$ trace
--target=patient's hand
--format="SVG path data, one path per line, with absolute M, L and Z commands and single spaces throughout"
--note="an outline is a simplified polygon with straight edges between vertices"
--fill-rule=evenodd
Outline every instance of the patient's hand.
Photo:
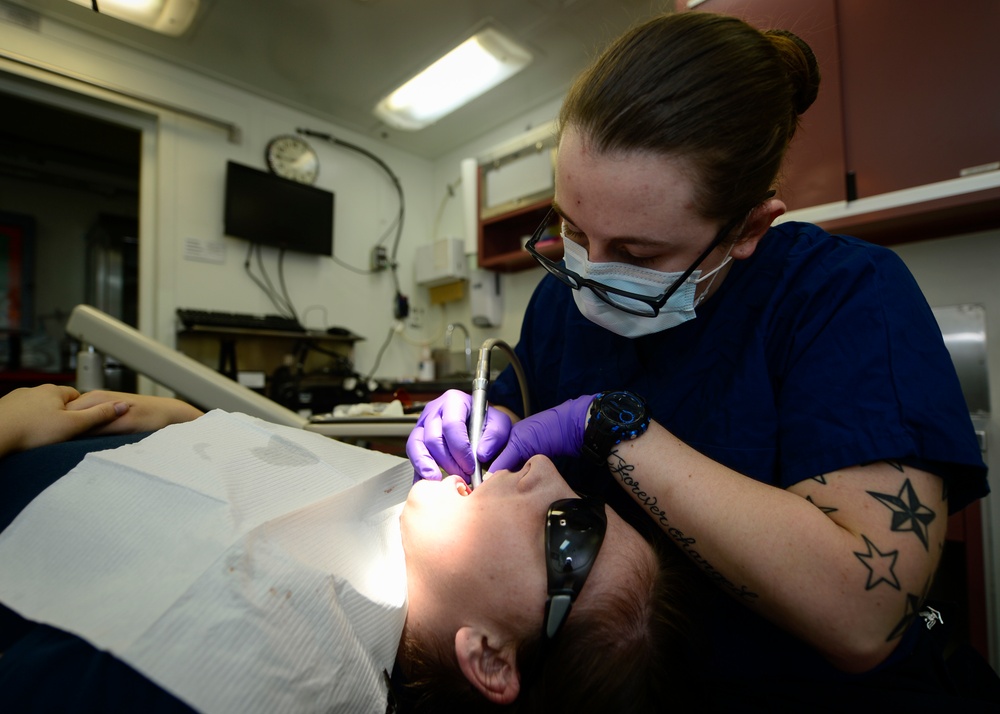
M 157 430 L 170 424 L 185 422 L 198 418 L 204 413 L 187 403 L 177 399 L 102 390 L 94 390 L 83 394 L 66 404 L 67 411 L 79 411 L 110 404 L 126 404 L 128 408 L 122 415 L 112 421 L 101 424 L 87 433 L 95 435 L 123 434 Z
M 67 405 L 80 396 L 78 391 L 72 387 L 47 384 L 35 387 L 15 389 L 0 399 L 0 456 L 41 446 L 68 440 L 101 427 L 127 414 L 130 405 L 120 400 L 108 399 L 87 409 L 68 409 Z

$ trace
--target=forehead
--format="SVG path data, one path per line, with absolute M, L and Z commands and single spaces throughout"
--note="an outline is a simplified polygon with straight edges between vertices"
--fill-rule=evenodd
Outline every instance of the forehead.
M 575 222 L 596 224 L 599 217 L 610 225 L 601 226 L 601 232 L 612 234 L 615 222 L 621 223 L 628 219 L 627 225 L 638 230 L 650 225 L 663 225 L 665 220 L 698 222 L 694 207 L 695 184 L 686 162 L 679 157 L 648 152 L 598 152 L 588 140 L 574 128 L 568 127 L 562 136 L 556 163 L 555 202 L 565 217 Z

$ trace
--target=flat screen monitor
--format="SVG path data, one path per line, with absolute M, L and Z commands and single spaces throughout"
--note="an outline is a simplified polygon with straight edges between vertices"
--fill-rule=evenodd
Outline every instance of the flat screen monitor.
M 334 193 L 286 179 L 229 161 L 227 165 L 224 217 L 224 230 L 226 235 L 247 240 L 253 243 L 306 253 L 333 256 L 333 231 Z

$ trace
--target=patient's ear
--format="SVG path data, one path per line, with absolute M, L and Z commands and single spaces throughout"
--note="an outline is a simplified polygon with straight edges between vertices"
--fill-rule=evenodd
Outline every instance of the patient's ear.
M 482 629 L 466 626 L 459 629 L 455 638 L 456 655 L 463 674 L 488 700 L 500 704 L 510 704 L 518 697 L 520 684 L 516 661 L 516 648 L 511 644 L 494 647 L 490 642 L 487 633 Z

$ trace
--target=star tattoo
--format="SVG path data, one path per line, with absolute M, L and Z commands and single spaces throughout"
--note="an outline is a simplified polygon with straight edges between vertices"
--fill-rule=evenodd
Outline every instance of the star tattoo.
M 907 593 L 903 616 L 889 635 L 886 641 L 888 642 L 902 635 L 913 620 L 917 617 L 921 604 L 926 597 L 930 587 L 931 581 L 930 578 L 924 585 L 922 596 L 911 593 Z
M 885 582 L 896 590 L 900 589 L 899 581 L 894 573 L 894 568 L 898 555 L 898 550 L 882 553 L 864 534 L 863 536 L 867 549 L 867 553 L 859 552 L 854 553 L 859 560 L 869 571 L 866 590 L 871 590 L 881 582 Z
M 892 519 L 891 530 L 896 532 L 913 531 L 927 551 L 928 547 L 928 525 L 935 519 L 936 514 L 920 502 L 909 479 L 906 479 L 898 495 L 885 494 L 869 491 L 867 492 L 892 511 Z
M 920 604 L 921 598 L 915 594 L 907 593 L 904 615 L 888 637 L 887 642 L 900 637 L 917 615 L 917 611 Z
M 838 509 L 834 507 L 820 506 L 813 500 L 811 496 L 807 496 L 806 500 L 811 503 L 819 509 L 826 514 L 832 513 L 837 511 Z

